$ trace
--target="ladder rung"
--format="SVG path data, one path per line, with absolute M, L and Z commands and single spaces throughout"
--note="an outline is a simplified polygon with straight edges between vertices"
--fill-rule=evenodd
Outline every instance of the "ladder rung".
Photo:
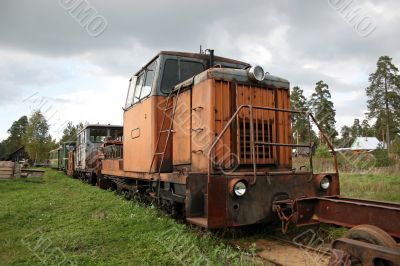
M 177 132 L 176 131 L 172 129 L 170 130 L 164 130 L 159 132 L 161 133 L 165 133 L 169 132 L 173 133 Z
M 164 108 L 164 111 L 166 111 L 174 108 L 174 106 L 169 106 L 171 107 Z
M 161 155 L 165 153 L 163 152 L 157 152 L 159 153 L 154 153 L 154 155 Z

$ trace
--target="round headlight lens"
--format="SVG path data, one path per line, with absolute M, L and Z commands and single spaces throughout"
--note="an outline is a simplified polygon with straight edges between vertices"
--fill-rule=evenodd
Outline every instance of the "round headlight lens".
M 321 179 L 320 185 L 321 189 L 324 189 L 325 190 L 329 188 L 330 186 L 330 182 L 329 178 L 325 177 Z
M 252 66 L 249 70 L 249 77 L 254 80 L 258 81 L 262 81 L 264 79 L 265 75 L 265 73 L 262 67 L 257 65 L 256 66 Z
M 233 189 L 234 194 L 239 197 L 244 195 L 245 194 L 247 189 L 246 184 L 242 181 L 237 182 L 234 186 Z

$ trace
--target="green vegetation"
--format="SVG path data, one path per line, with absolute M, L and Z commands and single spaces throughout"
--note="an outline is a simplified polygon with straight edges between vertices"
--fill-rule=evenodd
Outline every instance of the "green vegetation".
M 77 135 L 80 130 L 84 127 L 83 123 L 78 123 L 80 124 L 74 125 L 71 121 L 67 123 L 67 124 L 63 131 L 63 135 L 59 142 L 61 145 L 63 142 L 72 141 L 76 141 Z
M 335 128 L 336 118 L 335 120 L 336 113 L 336 109 L 335 111 L 334 105 L 331 99 L 331 94 L 328 86 L 325 82 L 321 80 L 316 83 L 315 92 L 311 96 L 309 103 L 311 110 L 313 110 L 315 118 L 316 118 L 320 126 L 328 138 L 332 141 L 335 139 L 338 134 Z M 319 135 L 320 143 L 325 143 L 321 133 Z
M 0 260 L 3 264 L 16 265 L 54 264 L 62 261 L 83 264 L 112 264 L 153 264 L 157 265 L 178 264 L 206 264 L 242 264 L 251 262 L 249 258 L 222 242 L 248 243 L 250 253 L 255 253 L 254 241 L 259 238 L 265 238 L 272 235 L 281 236 L 279 226 L 263 226 L 241 229 L 231 229 L 223 231 L 224 237 L 218 237 L 218 233 L 207 233 L 196 227 L 190 227 L 170 218 L 156 208 L 133 201 L 127 201 L 110 191 L 106 191 L 81 183 L 53 170 L 48 170 L 44 177 L 1 181 L 0 186 L 1 199 L 0 216 Z M 341 174 L 341 192 L 343 196 L 377 200 L 383 200 L 400 202 L 400 176 L 393 175 L 353 174 Z M 315 229 L 318 236 L 323 238 L 326 244 L 345 233 L 346 229 L 324 225 Z M 290 234 L 285 237 L 289 240 L 303 233 L 304 229 L 291 228 Z
M 34 162 L 44 162 L 48 159 L 49 155 L 49 151 L 57 147 L 49 133 L 49 125 L 46 119 L 43 114 L 39 111 L 34 111 L 30 117 L 24 133 L 22 137 L 22 143 L 25 147 L 26 152 L 29 154 L 30 159 Z
M 37 265 L 41 262 L 52 265 L 63 261 L 81 264 L 126 265 L 151 264 L 158 265 L 177 264 L 181 263 L 192 264 L 241 264 L 248 262 L 248 258 L 230 247 L 221 243 L 212 235 L 201 231 L 197 228 L 190 228 L 170 218 L 152 206 L 143 206 L 139 202 L 127 201 L 110 191 L 106 191 L 81 183 L 53 170 L 48 170 L 44 177 L 1 181 L 0 186 L 1 203 L 0 208 L 0 258 L 1 264 L 19 265 Z
M 377 68 L 375 72 L 370 74 L 369 80 L 370 82 L 370 86 L 366 88 L 366 93 L 369 98 L 367 102 L 368 111 L 367 115 L 369 119 L 374 118 L 376 119 L 375 128 L 378 139 L 385 131 L 386 138 L 386 142 L 388 146 L 388 150 L 390 150 L 390 143 L 400 131 L 400 123 L 399 125 L 400 117 L 399 107 L 400 97 L 400 77 L 398 68 L 392 63 L 392 59 L 388 56 L 380 56 L 377 62 Z
M 340 174 L 341 190 L 341 195 L 348 197 L 363 198 L 363 199 L 378 200 L 387 201 L 400 202 L 400 175 L 372 174 Z
M 391 149 L 391 150 L 395 155 L 400 157 L 400 136 L 396 136 L 396 137 L 392 144 Z
M 376 68 L 375 72 L 370 74 L 369 79 L 370 84 L 366 89 L 366 94 L 368 98 L 367 105 L 368 111 L 363 119 L 355 118 L 352 125 L 343 125 L 340 131 L 340 139 L 335 128 L 336 118 L 336 111 L 331 100 L 331 94 L 328 86 L 323 80 L 316 83 L 315 90 L 308 99 L 304 96 L 303 90 L 297 86 L 293 87 L 291 91 L 291 107 L 294 109 L 310 109 L 330 141 L 335 144 L 335 147 L 350 147 L 354 140 L 358 137 L 375 137 L 389 146 L 387 153 L 397 154 L 400 157 L 400 112 L 398 111 L 400 106 L 400 77 L 398 67 L 393 64 L 391 56 L 380 56 L 376 64 Z M 307 121 L 297 115 L 292 115 L 293 130 L 292 131 L 294 142 L 307 142 L 308 138 L 308 134 Z M 319 133 L 320 145 L 325 142 Z M 311 135 L 313 143 L 315 133 L 312 129 Z M 374 124 L 370 125 L 371 120 Z
M 373 152 L 375 160 L 375 167 L 385 167 L 391 165 L 392 162 L 391 161 L 388 155 L 387 150 L 380 148 L 378 148 Z
M 327 145 L 321 145 L 316 149 L 315 156 L 317 158 L 331 158 L 332 156 L 331 151 Z
M 13 123 L 6 133 L 10 134 L 7 138 L 0 142 L 0 160 L 6 160 L 8 156 L 23 146 L 31 159 L 31 163 L 35 162 L 44 163 L 49 157 L 49 151 L 56 148 L 59 145 L 66 141 L 75 141 L 78 132 L 83 126 L 82 122 L 76 125 L 69 121 L 63 130 L 63 134 L 58 143 L 49 135 L 50 125 L 39 109 L 32 112 L 31 117 L 24 116 L 13 122 Z
M 21 147 L 22 145 L 22 138 L 25 133 L 26 128 L 28 124 L 28 120 L 27 116 L 22 116 L 22 117 L 15 121 L 13 123 L 7 132 L 9 135 L 7 138 L 0 142 L 0 159 L 2 159 L 6 158 L 9 154 L 15 151 Z
M 291 113 L 292 127 L 293 139 L 293 143 L 307 143 L 309 135 L 308 120 L 306 116 L 302 114 L 297 114 L 293 113 L 292 115 Z M 290 95 L 291 105 L 291 109 L 298 110 L 307 111 L 308 107 L 308 103 L 306 98 L 303 93 L 303 90 L 297 86 L 293 87 Z

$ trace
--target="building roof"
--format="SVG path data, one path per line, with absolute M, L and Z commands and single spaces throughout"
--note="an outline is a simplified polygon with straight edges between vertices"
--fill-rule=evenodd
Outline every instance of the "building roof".
M 26 147 L 22 146 L 13 152 L 9 154 L 4 156 L 3 159 L 5 159 L 7 161 L 12 160 L 13 157 L 20 153 L 24 153 L 27 157 L 28 155 L 25 150 L 25 148 Z
M 379 141 L 376 137 L 357 137 L 351 146 L 351 150 L 374 150 L 380 147 L 383 147 L 383 143 Z

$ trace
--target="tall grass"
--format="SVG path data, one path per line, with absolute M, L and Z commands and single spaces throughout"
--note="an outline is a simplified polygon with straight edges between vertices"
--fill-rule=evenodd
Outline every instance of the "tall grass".
M 32 265 L 45 264 L 52 265 L 65 263 L 88 265 L 134 265 L 207 264 L 249 264 L 248 258 L 229 246 L 223 244 L 211 234 L 205 233 L 199 234 L 197 230 L 175 221 L 151 206 L 145 207 L 135 201 L 127 201 L 110 191 L 105 191 L 82 183 L 50 169 L 43 177 L 1 181 L 0 186 L 0 265 Z
M 387 174 L 357 174 L 353 173 L 343 174 L 340 175 L 340 181 L 341 193 L 343 196 L 367 199 L 374 200 L 391 201 L 396 202 L 400 202 L 400 173 L 391 175 Z
M 344 153 L 337 153 L 337 160 L 339 172 L 350 173 L 366 174 L 391 175 L 400 175 L 400 157 L 393 155 L 390 158 L 390 164 L 386 166 L 381 166 L 377 161 L 373 154 L 369 153 L 363 154 L 354 154 L 348 152 Z M 319 158 L 321 157 L 313 157 L 313 169 L 315 173 L 322 172 L 334 172 L 335 170 L 333 156 Z M 293 168 L 300 169 L 300 167 L 304 166 L 309 169 L 310 165 L 309 158 L 304 156 L 293 157 Z

